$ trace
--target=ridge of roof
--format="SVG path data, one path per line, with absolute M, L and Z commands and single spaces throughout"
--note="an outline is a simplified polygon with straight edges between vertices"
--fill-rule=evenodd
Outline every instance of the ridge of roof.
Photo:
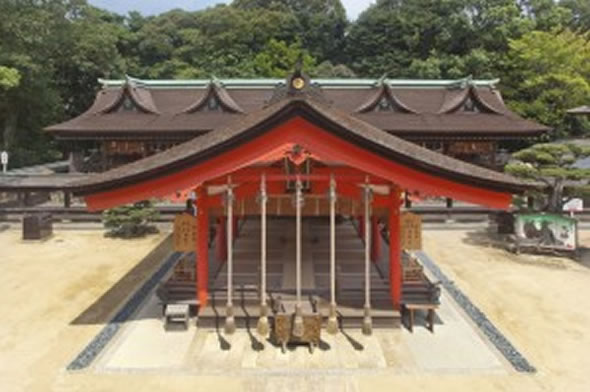
M 188 79 L 184 80 L 166 79 L 158 79 L 152 80 L 131 78 L 136 84 L 149 88 L 206 88 L 212 79 Z M 440 88 L 455 88 L 463 83 L 466 78 L 455 80 L 413 79 L 387 79 L 386 83 L 392 87 Z M 378 86 L 381 79 L 364 78 L 339 79 L 341 78 L 312 78 L 311 83 L 327 88 L 369 88 Z M 224 87 L 229 88 L 251 87 L 252 88 L 275 88 L 277 85 L 286 83 L 284 79 L 265 78 L 255 79 L 228 79 L 217 79 Z M 479 87 L 487 87 L 494 88 L 500 81 L 500 79 L 492 79 L 470 80 L 470 84 Z M 113 87 L 119 87 L 125 84 L 127 80 L 115 79 L 105 79 L 99 78 L 98 81 L 104 88 Z

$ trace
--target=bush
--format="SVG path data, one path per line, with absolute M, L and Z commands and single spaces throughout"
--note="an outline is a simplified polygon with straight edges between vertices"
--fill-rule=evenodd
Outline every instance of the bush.
M 105 228 L 110 229 L 105 235 L 109 237 L 132 238 L 140 237 L 148 234 L 158 233 L 158 229 L 151 223 L 159 217 L 158 212 L 151 201 L 142 201 L 132 205 L 128 205 L 106 210 L 103 214 L 103 221 Z

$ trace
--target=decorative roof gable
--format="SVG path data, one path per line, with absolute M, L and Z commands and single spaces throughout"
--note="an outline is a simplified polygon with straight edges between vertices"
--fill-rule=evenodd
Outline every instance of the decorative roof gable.
M 96 113 L 103 113 L 101 114 L 112 113 L 118 111 L 137 111 L 145 113 L 159 114 L 159 112 L 153 101 L 150 91 L 144 87 L 136 80 L 127 76 L 125 82 L 121 87 L 119 92 L 111 102 L 97 111 Z
M 266 107 L 285 99 L 295 97 L 312 99 L 314 101 L 324 105 L 331 106 L 332 102 L 327 98 L 319 84 L 312 82 L 310 78 L 302 69 L 302 58 L 300 58 L 296 65 L 295 71 L 291 74 L 287 76 L 286 81 L 277 84 L 270 99 L 266 103 Z
M 375 93 L 370 96 L 368 100 L 367 100 L 356 109 L 355 112 L 360 113 L 364 113 L 374 111 L 391 111 L 396 112 L 417 114 L 418 112 L 405 104 L 395 95 L 385 78 L 381 78 L 377 83 Z
M 238 105 L 223 86 L 221 82 L 216 79 L 212 79 L 208 85 L 206 91 L 199 99 L 182 111 L 182 113 L 193 113 L 203 111 L 219 111 L 217 110 L 226 111 L 232 113 L 245 113 L 243 109 Z
M 473 84 L 468 81 L 464 87 L 460 86 L 463 90 L 459 93 L 444 100 L 437 114 L 445 114 L 461 112 L 474 113 L 504 114 L 502 111 L 489 103 L 480 95 L 477 88 Z

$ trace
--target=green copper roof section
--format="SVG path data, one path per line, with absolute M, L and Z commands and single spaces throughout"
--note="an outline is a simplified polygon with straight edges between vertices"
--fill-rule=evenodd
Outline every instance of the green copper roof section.
M 385 82 L 394 87 L 438 88 L 444 88 L 463 87 L 466 83 L 477 86 L 486 87 L 494 87 L 499 81 L 499 79 L 484 80 L 476 80 L 467 78 L 455 80 L 431 80 L 409 79 L 333 79 L 317 78 L 310 81 L 325 88 L 367 88 L 377 86 L 380 82 Z M 98 79 L 99 83 L 104 87 L 117 87 L 122 85 L 129 81 L 139 86 L 143 86 L 151 88 L 194 88 L 205 87 L 210 83 L 212 79 L 168 80 L 145 80 L 127 77 L 127 79 L 119 80 Z M 274 88 L 277 84 L 286 83 L 284 79 L 214 79 L 226 88 Z

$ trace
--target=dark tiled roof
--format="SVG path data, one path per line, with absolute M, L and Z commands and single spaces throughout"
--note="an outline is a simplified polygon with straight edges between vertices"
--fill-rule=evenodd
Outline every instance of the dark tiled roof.
M 505 174 L 482 168 L 429 150 L 390 134 L 343 111 L 325 106 L 308 99 L 295 97 L 285 99 L 249 115 L 241 116 L 229 125 L 216 131 L 194 139 L 147 158 L 119 167 L 104 173 L 95 174 L 80 182 L 72 185 L 79 194 L 90 194 L 166 175 L 203 161 L 210 157 L 232 148 L 257 135 L 272 129 L 274 125 L 296 116 L 300 116 L 320 125 L 325 129 L 351 141 L 387 158 L 425 172 L 466 184 L 475 184 L 490 189 L 507 192 L 520 192 L 534 185 Z
M 68 189 L 73 183 L 80 182 L 82 178 L 86 178 L 87 174 L 55 174 L 33 175 L 29 174 L 15 175 L 4 175 L 0 174 L 0 191 L 12 191 L 16 190 L 23 191 L 54 191 Z
M 255 113 L 268 104 L 279 81 L 264 81 L 258 84 L 251 81 L 230 81 L 180 85 L 182 84 L 133 81 L 117 85 L 107 83 L 97 95 L 95 102 L 89 110 L 77 117 L 66 122 L 48 127 L 47 131 L 62 137 L 93 137 L 107 133 L 111 135 L 130 133 L 141 133 L 165 138 L 165 132 L 187 132 L 198 135 L 208 131 L 222 129 L 239 119 L 243 113 Z M 484 85 L 475 83 L 461 87 L 451 84 L 428 85 L 423 83 L 397 83 L 386 81 L 361 84 L 345 80 L 311 81 L 319 87 L 326 101 L 339 111 L 353 115 L 372 125 L 395 134 L 444 134 L 451 133 L 483 136 L 489 134 L 511 137 L 535 136 L 550 130 L 545 126 L 526 120 L 511 112 L 504 104 L 499 92 L 490 84 Z M 389 94 L 397 107 L 402 109 L 388 112 L 369 110 L 384 92 Z M 217 97 L 225 110 L 215 111 L 197 110 L 212 92 Z M 473 113 L 467 113 L 457 110 L 468 97 L 472 97 L 484 110 Z M 120 104 L 125 93 L 129 95 L 140 110 L 129 111 L 113 110 Z

